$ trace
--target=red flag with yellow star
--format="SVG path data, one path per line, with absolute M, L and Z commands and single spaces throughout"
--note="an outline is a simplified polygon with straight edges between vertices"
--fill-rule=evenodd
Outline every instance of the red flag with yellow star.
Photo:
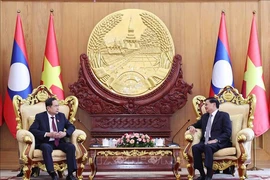
M 244 97 L 246 97 L 251 94 L 255 94 L 256 96 L 256 106 L 254 115 L 254 119 L 253 123 L 254 125 L 253 129 L 256 137 L 257 137 L 263 134 L 270 128 L 270 124 L 268 114 L 268 107 L 267 103 L 266 92 L 264 83 L 263 74 L 262 61 L 261 61 L 259 44 L 258 40 L 257 33 L 255 18 L 255 13 L 253 16 L 251 28 L 250 37 L 246 61 L 244 77 L 242 88 L 242 93 Z
M 57 95 L 57 98 L 61 100 L 64 99 L 64 94 L 62 82 L 61 70 L 59 60 L 57 44 L 53 20 L 53 16 L 54 15 L 50 14 L 48 31 L 45 51 L 45 55 L 42 69 L 41 84 L 44 84 L 47 88 L 51 89 L 53 94 Z

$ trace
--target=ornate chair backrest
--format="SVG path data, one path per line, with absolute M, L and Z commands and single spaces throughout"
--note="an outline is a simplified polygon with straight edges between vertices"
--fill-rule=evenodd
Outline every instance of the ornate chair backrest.
M 33 122 L 36 114 L 41 112 L 46 111 L 45 102 L 49 97 L 54 97 L 57 99 L 56 95 L 52 94 L 51 90 L 49 90 L 46 86 L 42 85 L 40 85 L 29 94 L 27 98 L 26 99 L 22 99 L 19 95 L 15 95 L 13 99 L 13 103 L 14 109 L 16 116 L 17 126 L 17 130 L 23 129 L 28 130 L 31 125 Z M 59 102 L 59 111 L 65 114 L 66 118 L 70 120 L 71 123 L 74 123 L 77 110 L 78 106 L 78 101 L 76 97 L 74 96 L 70 96 L 63 100 L 58 100 Z
M 239 94 L 238 90 L 230 86 L 225 86 L 216 96 L 215 94 L 215 98 L 217 98 L 220 103 L 220 105 L 219 109 L 228 113 L 229 113 L 232 123 L 232 143 L 234 147 L 236 144 L 236 140 L 235 135 L 236 137 L 237 132 L 244 128 L 253 128 L 254 110 L 255 110 L 256 98 L 254 94 L 250 95 L 246 98 L 243 98 L 241 94 Z M 205 113 L 206 113 L 205 106 L 205 101 L 206 97 L 200 95 L 193 97 L 193 105 L 195 112 L 197 116 L 197 120 L 199 120 L 201 116 Z

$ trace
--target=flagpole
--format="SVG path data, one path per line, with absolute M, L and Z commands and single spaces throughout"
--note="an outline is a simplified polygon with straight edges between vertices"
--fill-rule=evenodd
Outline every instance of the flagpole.
M 256 97 L 256 106 L 254 109 L 253 130 L 255 134 L 255 138 L 254 138 L 252 143 L 253 147 L 253 159 L 252 161 L 253 167 L 246 170 L 256 171 L 254 170 L 262 170 L 256 167 L 256 137 L 260 136 L 270 128 L 268 109 L 267 105 L 266 94 L 263 77 L 262 64 L 259 45 L 257 29 L 256 24 L 256 19 L 255 17 L 256 11 L 253 11 L 252 23 L 251 24 L 250 37 L 248 47 L 247 57 L 246 61 L 244 78 L 242 88 L 242 94 L 245 96 L 253 93 Z M 262 71 L 252 71 L 248 64 L 254 64 L 258 70 L 260 67 Z M 253 81 L 253 85 L 251 81 Z
M 252 167 L 246 170 L 253 171 L 260 170 L 264 170 L 255 166 L 257 166 L 256 161 L 256 136 L 253 141 L 253 167 Z
M 253 171 L 260 170 L 264 170 L 262 169 L 257 167 L 256 160 L 257 160 L 256 157 L 256 136 L 253 140 L 253 167 L 252 167 L 246 170 Z M 253 12 L 254 16 L 256 13 L 255 9 Z

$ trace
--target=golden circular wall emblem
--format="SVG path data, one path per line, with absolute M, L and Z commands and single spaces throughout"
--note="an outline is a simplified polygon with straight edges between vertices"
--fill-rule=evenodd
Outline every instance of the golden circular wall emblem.
M 156 16 L 148 11 L 136 9 L 127 9 L 112 13 L 101 20 L 94 28 L 89 38 L 87 49 L 87 53 L 93 73 L 100 84 L 108 90 L 119 95 L 129 97 L 135 97 L 145 95 L 159 87 L 164 82 L 168 75 L 172 66 L 173 57 L 175 53 L 173 41 L 171 36 L 165 24 Z

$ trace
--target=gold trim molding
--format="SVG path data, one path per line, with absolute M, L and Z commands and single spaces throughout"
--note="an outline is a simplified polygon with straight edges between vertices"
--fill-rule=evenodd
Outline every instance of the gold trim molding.
M 153 151 L 149 151 L 143 150 L 145 151 L 139 150 L 132 150 L 120 151 L 116 151 L 104 150 L 106 151 L 101 151 L 97 152 L 97 156 L 143 156 L 147 155 L 154 156 L 168 156 L 172 155 L 173 152 L 169 150 L 163 150 Z

